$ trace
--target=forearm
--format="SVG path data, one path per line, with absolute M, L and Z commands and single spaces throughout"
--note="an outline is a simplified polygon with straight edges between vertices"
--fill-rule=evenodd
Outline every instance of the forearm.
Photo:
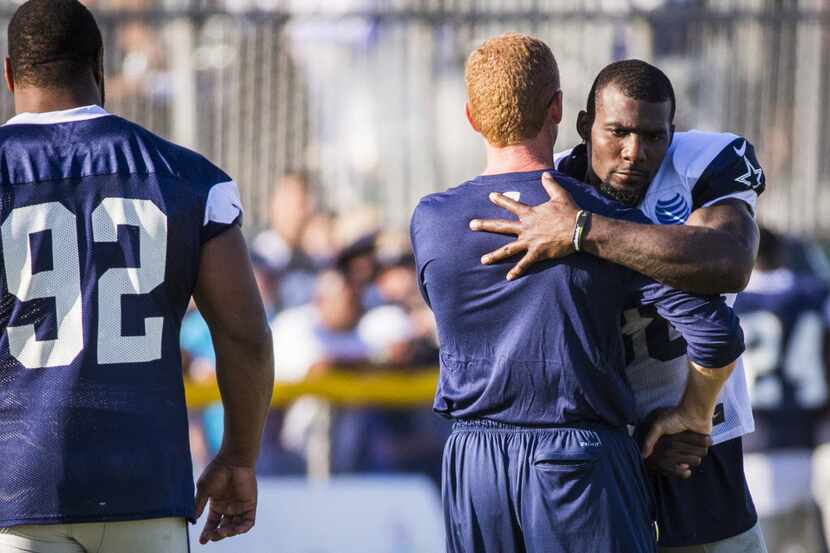
M 701 226 L 677 225 L 649 225 L 614 219 L 594 214 L 584 245 L 585 251 L 607 260 L 627 267 L 673 287 L 698 294 L 716 294 L 740 291 L 745 286 L 754 261 L 751 249 L 742 244 L 729 232 Z
M 689 375 L 684 395 L 678 408 L 689 418 L 692 427 L 696 432 L 710 433 L 717 399 L 722 388 L 734 369 L 735 362 L 720 368 L 705 368 L 690 361 L 689 366 Z
M 274 384 L 274 364 L 271 334 L 267 326 L 255 335 L 246 337 L 216 336 L 214 340 L 217 354 L 217 378 L 224 409 L 224 427 L 223 440 L 219 455 L 229 463 L 241 466 L 254 466 L 259 450 L 266 417 L 270 407 Z

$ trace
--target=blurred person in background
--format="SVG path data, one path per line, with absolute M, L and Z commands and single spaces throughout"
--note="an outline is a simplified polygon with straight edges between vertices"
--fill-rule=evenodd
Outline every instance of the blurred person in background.
M 356 328 L 363 312 L 357 292 L 343 274 L 335 270 L 325 270 L 316 277 L 312 303 L 283 311 L 276 316 L 271 325 L 275 344 L 281 344 L 275 350 L 275 377 L 278 382 L 295 382 L 323 374 L 333 368 L 367 363 L 370 359 L 367 345 L 359 336 Z M 287 410 L 282 430 L 282 442 L 286 448 L 308 458 L 313 463 L 322 443 L 327 443 L 330 431 L 331 409 L 327 402 L 313 397 L 302 397 L 293 403 Z
M 302 250 L 311 260 L 314 266 L 319 269 L 331 266 L 337 253 L 338 247 L 338 242 L 335 236 L 336 215 L 328 211 L 322 210 L 313 213 L 303 228 L 300 246 Z
M 316 209 L 316 202 L 306 175 L 302 173 L 293 173 L 282 176 L 270 198 L 270 226 L 255 236 L 252 242 L 252 251 L 266 261 L 274 270 L 278 278 L 276 299 L 277 309 L 284 309 L 306 304 L 311 298 L 316 273 L 320 267 L 302 248 L 303 233 Z
M 827 356 L 830 351 L 830 304 L 827 284 L 814 276 L 794 273 L 788 266 L 784 239 L 769 229 L 761 228 L 759 250 L 755 267 L 747 288 L 738 297 L 735 306 L 745 333 L 747 349 L 744 357 L 756 426 L 755 431 L 744 438 L 745 468 L 748 482 L 760 516 L 764 535 L 770 551 L 785 552 L 824 553 L 826 548 L 821 519 L 811 491 L 812 456 L 818 425 L 828 406 Z
M 418 288 L 415 261 L 407 235 L 393 231 L 382 231 L 376 240 L 377 246 L 376 260 L 377 268 L 373 284 L 373 296 L 377 306 L 367 311 L 360 321 L 359 332 L 370 347 L 372 358 L 381 362 L 395 364 L 401 367 L 421 367 L 437 362 L 437 344 L 434 318 L 425 303 Z
M 376 237 L 375 276 L 371 284 L 375 305 L 362 316 L 357 328 L 358 334 L 367 346 L 372 363 L 384 370 L 406 372 L 434 365 L 437 361 L 437 347 L 434 330 L 434 320 L 430 316 L 428 325 L 421 325 L 418 310 L 426 307 L 417 287 L 414 262 L 407 235 L 392 231 L 383 231 Z M 414 407 L 405 409 L 373 408 L 353 408 L 340 410 L 335 421 L 333 469 L 338 472 L 419 473 L 427 475 L 440 485 L 440 453 L 449 431 L 449 425 L 445 420 L 434 417 L 430 409 Z
M 0 191 L 3 195 L 2 260 L 4 264 L 0 420 L 4 435 L 0 469 L 0 551 L 52 552 L 183 553 L 189 550 L 187 520 L 198 518 L 207 506 L 209 515 L 199 541 L 215 541 L 251 530 L 256 519 L 257 487 L 254 465 L 273 388 L 273 353 L 271 338 L 239 225 L 242 215 L 237 186 L 229 176 L 202 157 L 104 110 L 103 41 L 93 15 L 77 0 L 31 0 L 18 8 L 9 24 L 5 77 L 18 114 L 0 129 Z M 207 318 L 216 348 L 218 381 L 226 411 L 223 446 L 201 475 L 194 494 L 179 341 L 180 324 L 192 295 Z
M 380 295 L 375 282 L 375 278 L 380 268 L 377 256 L 377 241 L 381 230 L 373 229 L 369 232 L 361 235 L 341 249 L 335 259 L 335 266 L 345 277 L 349 283 L 357 292 L 363 309 L 367 310 L 384 304 L 384 300 Z M 342 219 L 348 219 L 347 215 Z
M 163 109 L 172 94 L 173 76 L 167 65 L 169 61 L 164 48 L 164 42 L 158 28 L 139 19 L 119 24 L 116 32 L 118 52 L 123 55 L 117 66 L 118 71 L 107 80 L 108 92 L 113 102 L 129 105 L 130 100 L 144 99 L 159 102 L 158 107 Z M 139 10 L 143 7 L 139 5 L 132 5 L 128 9 Z

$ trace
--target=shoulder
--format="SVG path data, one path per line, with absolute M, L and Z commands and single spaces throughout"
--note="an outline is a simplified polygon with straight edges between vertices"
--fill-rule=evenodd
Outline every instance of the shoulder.
M 123 119 L 115 117 L 130 126 L 132 135 L 128 140 L 145 155 L 153 159 L 156 172 L 165 172 L 187 184 L 192 193 L 204 203 L 204 225 L 215 223 L 221 226 L 211 230 L 208 236 L 212 236 L 233 223 L 239 221 L 243 211 L 238 186 L 232 178 L 202 155 L 194 151 L 165 139 L 138 125 Z
M 580 144 L 574 147 L 555 154 L 554 159 L 554 166 L 557 171 L 578 179 L 584 178 L 588 168 L 587 148 L 584 144 Z
M 745 137 L 732 133 L 719 133 L 696 131 L 676 132 L 669 150 L 671 162 L 678 174 L 692 180 L 704 181 L 709 178 L 725 175 L 731 179 L 735 178 L 745 181 L 746 187 L 756 189 L 763 187 L 763 172 L 757 160 L 754 147 Z
M 413 211 L 412 220 L 413 225 L 417 223 L 426 222 L 434 219 L 442 214 L 455 209 L 463 202 L 463 193 L 465 189 L 469 187 L 469 181 L 444 191 L 429 194 L 421 198 Z
M 765 189 L 765 177 L 752 145 L 745 137 L 732 133 L 718 133 L 694 131 L 676 133 L 668 155 L 673 171 L 693 192 L 693 203 L 695 208 L 708 206 L 728 198 L 735 198 L 743 200 L 754 210 L 756 199 Z
M 730 145 L 735 149 L 731 153 L 733 158 L 737 156 L 741 149 L 741 143 L 747 141 L 742 137 L 734 133 L 724 132 L 708 132 L 692 130 L 684 132 L 676 132 L 670 145 L 668 158 L 680 174 L 691 176 L 700 176 L 706 168 L 722 154 L 730 152 Z
M 163 164 L 163 168 L 172 174 L 185 180 L 190 181 L 193 185 L 207 189 L 217 184 L 232 181 L 231 177 L 202 155 L 190 149 L 172 142 L 136 124 L 120 119 L 133 126 L 132 130 L 136 138 L 147 149 L 158 155 Z
M 554 153 L 554 166 L 557 170 L 562 171 L 561 167 L 563 163 L 567 163 L 567 160 L 573 156 L 575 148 L 569 148 L 569 149 Z

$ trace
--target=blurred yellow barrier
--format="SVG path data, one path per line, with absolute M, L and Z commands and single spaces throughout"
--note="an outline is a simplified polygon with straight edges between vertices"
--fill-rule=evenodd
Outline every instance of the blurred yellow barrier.
M 434 367 L 405 372 L 375 372 L 369 373 L 343 372 L 333 372 L 295 383 L 283 383 L 279 382 L 275 385 L 272 407 L 282 407 L 301 396 L 312 395 L 327 399 L 336 405 L 353 406 L 405 407 L 428 405 L 432 402 L 438 378 L 438 370 Z M 203 407 L 219 400 L 220 396 L 216 382 L 198 383 L 185 380 L 185 390 L 188 407 L 195 408 Z

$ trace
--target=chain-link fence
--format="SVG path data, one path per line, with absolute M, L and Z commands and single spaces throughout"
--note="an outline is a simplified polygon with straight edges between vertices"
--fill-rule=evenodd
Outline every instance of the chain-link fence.
M 109 109 L 208 155 L 240 181 L 250 229 L 266 223 L 269 193 L 283 173 L 305 168 L 312 176 L 328 206 L 341 211 L 365 204 L 378 206 L 386 223 L 403 226 L 420 195 L 453 185 L 479 172 L 484 160 L 479 138 L 468 128 L 464 115 L 463 62 L 467 53 L 487 37 L 509 30 L 533 33 L 550 43 L 560 63 L 567 112 L 558 144 L 564 148 L 576 142 L 575 119 L 595 75 L 608 61 L 635 56 L 659 64 L 673 80 L 678 94 L 677 127 L 742 132 L 755 143 L 768 176 L 768 190 L 761 204 L 762 217 L 782 229 L 830 237 L 829 147 L 823 132 L 830 123 L 830 67 L 830 3 L 823 0 L 741 0 L 710 2 L 685 0 L 196 0 L 190 1 L 102 0 L 91 2 L 105 35 Z M 16 4 L 0 2 L 0 26 L 3 30 Z M 11 114 L 11 100 L 5 95 L 0 106 L 4 116 Z

